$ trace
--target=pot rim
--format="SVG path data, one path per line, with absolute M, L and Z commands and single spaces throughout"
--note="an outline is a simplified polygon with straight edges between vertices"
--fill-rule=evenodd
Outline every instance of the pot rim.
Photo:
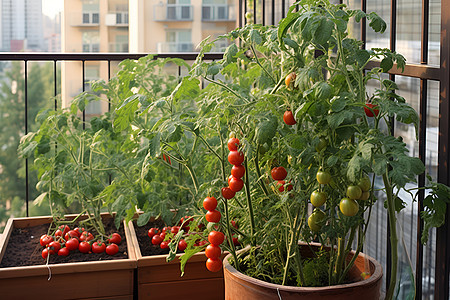
M 223 266 L 224 272 L 228 272 L 237 278 L 241 280 L 246 281 L 254 285 L 277 290 L 290 292 L 299 291 L 306 291 L 304 292 L 313 291 L 328 291 L 345 289 L 350 288 L 354 288 L 362 286 L 367 286 L 376 285 L 378 281 L 382 279 L 382 267 L 380 263 L 372 257 L 365 254 L 361 252 L 358 256 L 369 260 L 369 263 L 373 264 L 374 268 L 374 271 L 368 279 L 355 282 L 336 285 L 331 286 L 317 287 L 308 287 L 286 286 L 281 285 L 267 282 L 248 276 L 238 271 L 227 261 L 233 256 L 230 254 L 228 254 L 223 261 Z M 351 253 L 355 253 L 352 250 Z

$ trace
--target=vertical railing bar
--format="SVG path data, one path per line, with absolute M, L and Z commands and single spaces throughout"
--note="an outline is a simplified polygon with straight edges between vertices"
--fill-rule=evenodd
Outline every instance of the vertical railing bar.
M 449 95 L 450 89 L 450 71 L 449 67 L 450 59 L 450 1 L 441 1 L 441 26 L 440 30 L 441 34 L 440 41 L 440 86 L 439 109 L 438 162 L 438 182 L 448 185 L 450 185 L 450 155 L 449 148 L 450 144 L 449 137 L 449 131 L 450 123 L 449 119 L 450 113 L 450 99 Z M 434 277 L 436 283 L 435 288 L 434 299 L 448 299 L 449 295 L 450 267 L 450 208 L 448 204 L 445 218 L 446 222 L 442 226 L 437 229 L 436 244 L 436 264 Z
M 247 13 L 248 9 L 247 0 L 244 0 L 244 12 L 245 12 L 243 16 L 244 19 L 243 22 L 245 25 L 247 22 L 245 15 Z
M 28 92 L 27 88 L 28 82 L 28 61 L 24 59 L 24 114 L 24 122 L 25 130 L 24 128 L 25 135 L 28 134 Z M 29 217 L 29 170 L 28 157 L 25 161 L 25 189 L 26 211 L 26 217 Z
M 281 5 L 282 6 L 281 11 L 281 16 L 283 19 L 286 15 L 285 14 L 285 4 L 286 6 L 285 0 L 280 1 L 282 2 Z
M 111 61 L 109 58 L 107 61 L 107 66 L 108 80 L 108 84 L 111 78 Z M 111 102 L 109 98 L 108 100 L 108 112 L 112 111 L 111 110 Z
M 57 90 L 57 60 L 54 60 L 53 66 L 54 78 L 54 98 L 55 96 L 54 104 L 54 108 L 56 112 L 57 108 Z
M 265 0 L 261 0 L 261 7 L 262 21 L 261 23 L 264 27 L 265 25 L 265 13 L 266 15 L 265 8 Z
M 85 60 L 82 60 L 82 92 L 85 92 Z M 86 113 L 85 108 L 86 110 L 86 106 L 83 110 L 82 115 L 83 125 L 83 130 L 85 129 Z
M 419 190 L 417 210 L 418 211 L 417 218 L 416 253 L 416 300 L 422 300 L 423 286 L 422 280 L 423 274 L 423 259 L 424 251 L 423 246 L 421 243 L 421 236 L 424 226 L 423 221 L 420 215 L 423 209 L 424 190 Z M 419 138 L 419 157 L 426 166 L 426 130 L 427 126 L 428 88 L 428 81 L 424 79 L 420 79 L 420 110 L 419 108 L 420 115 Z M 422 0 L 422 13 L 421 20 L 422 24 L 421 37 L 421 56 L 420 60 L 421 64 L 427 64 L 428 58 L 428 46 L 429 24 L 429 0 Z M 419 187 L 423 187 L 425 184 L 425 174 L 420 174 L 418 180 Z
M 275 25 L 275 0 L 272 0 L 271 7 L 272 5 L 271 18 L 271 25 Z
M 253 0 L 253 18 L 254 24 L 257 24 L 257 13 L 256 15 L 257 9 L 257 0 Z

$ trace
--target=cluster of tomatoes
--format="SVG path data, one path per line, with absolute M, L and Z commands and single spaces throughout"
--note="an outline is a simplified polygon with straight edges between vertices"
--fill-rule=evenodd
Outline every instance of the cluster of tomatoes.
M 173 236 L 175 236 L 179 231 L 181 229 L 187 232 L 190 230 L 189 223 L 194 219 L 190 216 L 186 216 L 180 219 L 179 226 L 172 226 L 164 227 L 160 230 L 159 228 L 153 227 L 148 230 L 148 235 L 153 245 L 157 246 L 159 245 L 161 249 L 168 249 Z M 176 248 L 180 251 L 184 251 L 187 247 L 187 243 L 184 239 L 180 239 Z M 201 241 L 196 245 L 204 245 L 205 241 Z
M 225 199 L 232 199 L 235 195 L 235 193 L 241 191 L 244 185 L 244 181 L 242 179 L 245 173 L 245 168 L 242 164 L 244 161 L 244 154 L 239 150 L 240 142 L 236 137 L 232 134 L 227 144 L 229 150 L 228 159 L 229 163 L 233 165 L 231 170 L 231 174 L 228 178 L 228 187 L 224 187 L 221 191 L 222 195 Z
M 271 176 L 273 180 L 277 181 L 277 186 L 280 193 L 284 192 L 286 186 L 286 189 L 287 191 L 291 191 L 293 188 L 292 184 L 288 183 L 287 186 L 286 183 L 284 179 L 287 177 L 287 172 L 285 168 L 281 166 L 277 166 L 279 167 L 274 167 L 271 171 Z
M 114 255 L 118 253 L 119 249 L 118 244 L 121 244 L 122 239 L 119 233 L 113 233 L 107 240 L 108 245 L 101 240 L 95 241 L 94 235 L 83 228 L 75 227 L 77 228 L 72 229 L 67 225 L 60 225 L 53 235 L 44 234 L 40 238 L 40 245 L 45 247 L 42 251 L 42 256 L 45 260 L 50 255 L 68 256 L 71 251 L 77 250 L 82 253 L 101 253 L 105 252 L 109 255 Z

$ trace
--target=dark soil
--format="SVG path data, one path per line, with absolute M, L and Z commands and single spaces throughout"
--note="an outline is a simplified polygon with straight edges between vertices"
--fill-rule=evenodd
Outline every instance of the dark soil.
M 160 255 L 169 254 L 169 249 L 161 249 L 159 245 L 153 245 L 148 235 L 148 230 L 153 227 L 161 229 L 165 226 L 164 222 L 158 219 L 154 221 L 151 221 L 142 227 L 138 227 L 136 223 L 134 223 L 134 227 L 139 245 L 142 256 Z
M 22 229 L 14 228 L 7 245 L 6 252 L 0 264 L 0 268 L 8 267 L 45 265 L 47 260 L 42 258 L 41 253 L 44 248 L 40 245 L 39 240 L 42 235 L 47 233 L 49 225 L 47 224 Z M 115 228 L 113 219 L 107 219 L 105 223 L 105 230 L 108 236 L 116 231 L 121 235 L 122 241 L 119 246 L 119 252 L 113 256 L 107 255 L 106 253 L 96 254 L 92 253 L 86 254 L 82 253 L 77 250 L 71 251 L 68 257 L 54 255 L 50 255 L 49 264 L 95 261 L 109 260 L 124 259 L 128 258 L 127 249 L 127 245 L 123 226 L 118 230 Z

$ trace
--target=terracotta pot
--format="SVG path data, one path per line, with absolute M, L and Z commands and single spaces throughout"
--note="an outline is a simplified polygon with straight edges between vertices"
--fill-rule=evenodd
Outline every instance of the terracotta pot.
M 48 299 L 55 295 L 57 299 L 133 299 L 134 273 L 136 266 L 135 251 L 129 237 L 129 230 L 125 227 L 125 238 L 127 242 L 127 259 L 69 263 L 50 264 L 48 269 L 44 262 L 43 265 L 0 268 L 0 290 L 2 299 Z M 0 242 L 0 262 L 6 251 L 8 240 L 13 228 L 26 228 L 44 224 L 48 224 L 52 221 L 52 217 L 31 217 L 27 218 L 17 218 L 9 219 L 4 232 L 3 238 Z M 111 215 L 102 215 L 103 218 L 111 218 Z M 49 281 L 49 267 L 51 271 L 51 278 Z M 68 219 L 75 216 L 67 216 Z
M 231 258 L 231 254 L 227 256 L 224 261 L 225 297 L 226 300 L 267 300 L 281 299 L 284 300 L 294 299 L 299 300 L 303 299 L 312 300 L 358 300 L 362 299 L 367 300 L 379 300 L 382 281 L 382 267 L 377 261 L 370 257 L 363 254 L 359 254 L 352 269 L 348 274 L 355 283 L 337 285 L 326 287 L 303 287 L 283 286 L 262 281 L 245 275 L 237 271 L 227 260 Z M 367 280 L 361 280 L 361 273 L 364 272 L 365 260 L 368 259 L 371 275 Z M 308 253 L 307 247 L 301 247 Z
M 142 256 L 135 231 L 133 221 L 128 224 L 131 234 L 131 238 L 136 252 L 137 264 L 137 279 L 138 299 L 190 299 L 219 300 L 224 299 L 224 286 L 223 271 L 213 273 L 207 270 L 205 265 L 207 258 L 203 252 L 195 254 L 190 258 L 185 267 L 185 272 L 183 278 L 181 275 L 179 258 L 182 254 L 177 254 L 177 257 L 169 263 L 165 260 L 167 255 L 162 255 Z

